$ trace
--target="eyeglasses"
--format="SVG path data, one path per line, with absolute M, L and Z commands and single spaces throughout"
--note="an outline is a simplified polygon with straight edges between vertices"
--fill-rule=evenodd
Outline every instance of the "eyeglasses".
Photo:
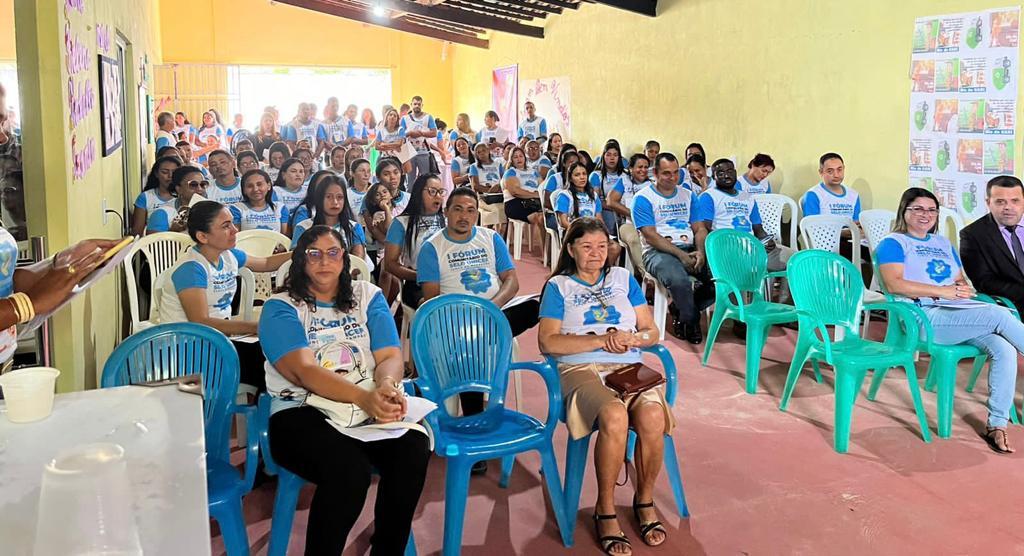
M 192 189 L 207 188 L 210 182 L 206 180 L 196 181 L 198 180 L 187 181 L 186 184 L 187 186 Z
M 438 197 L 442 196 L 445 192 L 445 190 L 441 188 L 427 188 L 423 191 L 431 196 Z
M 341 248 L 332 248 L 324 250 L 313 248 L 305 249 L 305 253 L 309 262 L 318 263 L 326 259 L 334 262 L 338 262 L 342 260 L 344 252 Z
M 915 215 L 925 215 L 932 216 L 936 215 L 940 212 L 938 208 L 930 208 L 919 206 L 912 206 L 905 209 Z

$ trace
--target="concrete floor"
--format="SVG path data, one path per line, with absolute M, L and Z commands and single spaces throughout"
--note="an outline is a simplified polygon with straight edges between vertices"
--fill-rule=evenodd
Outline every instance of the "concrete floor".
M 859 397 L 854 413 L 849 454 L 841 455 L 832 450 L 833 404 L 831 373 L 824 368 L 825 382 L 817 385 L 808 369 L 797 386 L 787 414 L 777 408 L 795 340 L 796 331 L 774 328 L 765 350 L 758 393 L 752 396 L 743 392 L 744 345 L 725 326 L 707 368 L 700 366 L 697 347 L 669 337 L 666 342 L 679 368 L 680 392 L 674 411 L 678 425 L 674 436 L 692 517 L 679 519 L 664 473 L 655 497 L 669 540 L 658 549 L 643 546 L 630 510 L 631 486 L 619 487 L 616 494 L 621 525 L 633 542 L 634 554 L 689 555 L 1024 554 L 1024 510 L 1020 504 L 1024 473 L 1024 427 L 1010 426 L 1010 440 L 1020 451 L 1007 457 L 992 453 L 978 434 L 984 427 L 987 383 L 983 377 L 973 395 L 963 390 L 969 370 L 962 367 L 955 401 L 952 438 L 922 442 L 903 373 L 892 371 L 874 403 Z M 527 554 L 598 554 L 591 519 L 596 491 L 592 462 L 584 482 L 574 548 L 563 548 L 545 496 L 535 453 L 520 456 L 508 489 L 498 488 L 498 465 L 471 483 L 462 553 L 468 556 Z M 419 554 L 438 554 L 442 545 L 445 460 L 434 457 L 414 525 Z M 275 485 L 263 485 L 245 498 L 245 512 L 253 555 L 266 554 Z M 363 516 L 352 533 L 345 555 L 366 554 L 372 527 L 372 489 Z M 547 273 L 537 260 L 525 256 L 518 264 L 522 292 L 539 292 Z M 526 412 L 543 417 L 546 405 L 543 384 L 533 374 L 523 375 Z M 288 554 L 302 554 L 311 487 L 301 497 Z M 537 358 L 536 333 L 533 329 L 520 338 L 524 360 Z M 934 437 L 936 413 L 935 396 L 924 391 L 925 404 Z M 562 466 L 566 434 L 563 426 L 555 434 L 555 451 Z M 223 554 L 223 545 L 214 524 L 213 554 Z M 917 365 L 923 380 L 926 363 Z

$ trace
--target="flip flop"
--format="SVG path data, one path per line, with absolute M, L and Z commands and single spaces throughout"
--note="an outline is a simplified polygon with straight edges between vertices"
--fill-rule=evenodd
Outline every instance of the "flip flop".
M 1008 442 L 1008 438 L 1006 434 L 1006 430 L 1001 428 L 988 428 L 986 433 L 983 437 L 992 451 L 1002 455 L 1014 453 Z M 1002 445 L 1007 448 L 1003 448 L 999 442 L 1001 434 Z

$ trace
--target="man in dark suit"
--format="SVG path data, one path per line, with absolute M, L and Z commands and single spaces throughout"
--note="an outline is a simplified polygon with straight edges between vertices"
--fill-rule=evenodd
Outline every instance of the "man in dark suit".
M 991 295 L 1003 296 L 1011 300 L 1018 310 L 1024 310 L 1024 228 L 1021 224 L 1021 219 L 1024 214 L 1024 184 L 1015 176 L 1005 175 L 996 177 L 989 181 L 986 190 L 986 202 L 990 213 L 967 226 L 960 233 L 960 253 L 965 272 L 978 292 Z

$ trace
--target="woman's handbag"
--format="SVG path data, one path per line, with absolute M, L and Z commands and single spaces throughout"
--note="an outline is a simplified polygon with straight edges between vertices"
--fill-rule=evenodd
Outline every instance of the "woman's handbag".
M 340 339 L 323 346 L 315 352 L 318 363 L 325 368 L 339 374 L 345 379 L 364 390 L 371 391 L 377 388 L 374 379 L 367 367 L 366 354 L 360 346 L 347 340 Z M 355 403 L 338 402 L 310 393 L 306 400 L 307 404 L 317 408 L 332 421 L 344 427 L 354 427 L 367 423 L 372 417 Z

